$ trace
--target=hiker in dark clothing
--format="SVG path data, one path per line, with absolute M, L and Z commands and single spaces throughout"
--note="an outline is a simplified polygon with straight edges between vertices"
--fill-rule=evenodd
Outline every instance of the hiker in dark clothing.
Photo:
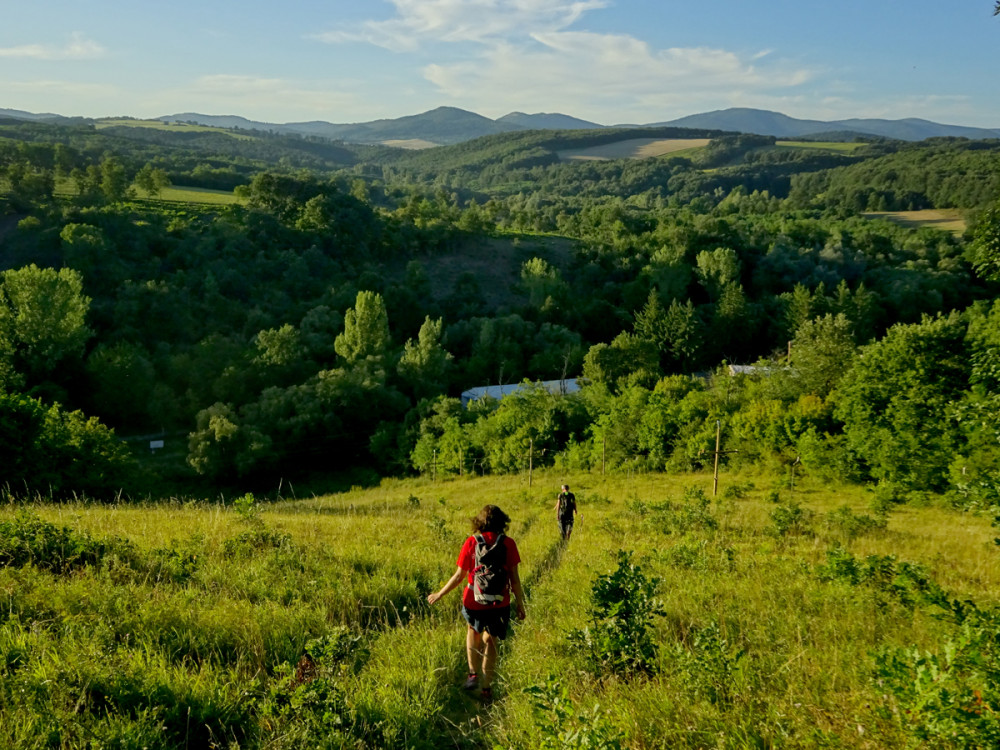
M 486 505 L 472 521 L 473 535 L 467 538 L 458 556 L 456 572 L 439 591 L 428 596 L 427 601 L 432 605 L 465 580 L 467 584 L 462 596 L 462 612 L 468 624 L 466 646 L 469 671 L 464 687 L 473 691 L 479 681 L 481 668 L 481 697 L 488 702 L 492 697 L 491 687 L 496 665 L 498 642 L 506 637 L 510 616 L 510 593 L 515 595 L 518 620 L 525 619 L 524 597 L 518 571 L 520 559 L 516 543 L 505 533 L 510 519 L 498 506 Z
M 561 535 L 564 540 L 569 540 L 572 532 L 575 516 L 578 512 L 575 496 L 569 489 L 568 484 L 563 484 L 561 490 L 557 498 L 555 509 L 560 530 Z

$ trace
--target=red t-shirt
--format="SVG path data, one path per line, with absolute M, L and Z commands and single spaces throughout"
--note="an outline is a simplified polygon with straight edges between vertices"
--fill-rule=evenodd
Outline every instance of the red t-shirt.
M 476 541 L 474 536 L 470 536 L 466 540 L 461 550 L 457 561 L 457 565 L 468 572 L 468 585 L 463 589 L 462 602 L 463 606 L 471 610 L 489 609 L 498 606 L 510 606 L 510 587 L 508 583 L 504 593 L 504 597 L 500 605 L 489 605 L 476 602 L 473 591 L 473 571 L 475 567 L 475 553 Z M 512 571 L 520 562 L 519 552 L 513 539 L 505 535 L 503 542 L 506 548 L 506 557 L 505 570 Z M 487 544 L 493 544 L 497 536 L 496 532 L 481 532 Z

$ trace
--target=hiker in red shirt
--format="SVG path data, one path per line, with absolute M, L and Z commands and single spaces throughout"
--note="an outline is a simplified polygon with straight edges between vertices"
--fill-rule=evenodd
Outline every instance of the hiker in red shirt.
M 473 534 L 466 539 L 458 557 L 456 571 L 441 590 L 428 596 L 427 601 L 432 605 L 465 580 L 467 584 L 462 596 L 462 612 L 468 624 L 466 646 L 469 673 L 464 686 L 468 690 L 474 690 L 480 677 L 478 671 L 481 666 L 481 694 L 484 701 L 492 698 L 491 686 L 495 670 L 498 640 L 503 640 L 506 636 L 510 618 L 510 593 L 515 595 L 518 620 L 525 619 L 524 597 L 518 571 L 520 559 L 516 543 L 505 533 L 510 519 L 498 506 L 486 505 L 472 521 Z

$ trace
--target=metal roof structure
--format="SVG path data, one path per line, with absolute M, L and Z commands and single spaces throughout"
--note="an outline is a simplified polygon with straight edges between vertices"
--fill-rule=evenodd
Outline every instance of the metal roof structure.
M 529 385 L 540 385 L 554 395 L 566 395 L 581 390 L 577 378 L 556 380 L 516 383 L 475 387 L 463 391 L 461 395 L 461 402 L 463 406 L 467 406 L 469 402 L 488 397 L 500 400 L 505 396 L 515 393 Z

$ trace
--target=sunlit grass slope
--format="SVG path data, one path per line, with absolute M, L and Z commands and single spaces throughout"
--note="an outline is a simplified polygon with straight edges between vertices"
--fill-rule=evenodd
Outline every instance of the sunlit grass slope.
M 952 595 L 990 605 L 1000 593 L 1000 568 L 989 520 L 935 507 L 892 507 L 879 514 L 864 489 L 797 480 L 796 488 L 763 476 L 724 477 L 717 497 L 711 496 L 712 477 L 649 475 L 610 478 L 536 473 L 529 488 L 526 477 L 388 481 L 376 488 L 315 498 L 119 506 L 9 504 L 0 513 L 8 539 L 0 549 L 0 747 L 314 747 L 511 748 L 620 746 L 630 748 L 905 747 L 909 739 L 872 675 L 875 650 L 907 646 L 938 650 L 948 626 L 932 612 L 893 591 L 825 575 L 831 555 L 912 563 Z M 509 531 L 520 547 L 528 616 L 502 648 L 496 701 L 487 707 L 462 690 L 464 630 L 457 591 L 431 610 L 424 599 L 450 576 L 471 517 L 486 503 L 497 503 L 514 519 Z M 655 666 L 644 674 L 595 673 L 572 633 L 587 627 L 594 580 L 614 570 L 622 550 L 656 585 L 663 612 L 652 620 Z M 566 480 L 576 492 L 582 516 L 568 545 L 558 541 L 553 508 L 557 487 Z M 553 685 L 565 691 L 567 711 L 555 711 Z M 563 743 L 574 731 L 591 745 Z
M 133 127 L 181 133 L 216 133 L 226 135 L 239 140 L 253 140 L 254 136 L 244 133 L 240 133 L 231 129 L 207 126 L 190 123 L 172 122 L 166 122 L 159 120 L 138 120 L 130 118 L 124 118 L 116 119 L 110 118 L 97 121 L 95 127 L 99 130 L 112 127 Z
M 961 236 L 967 228 L 966 212 L 960 209 L 926 209 L 912 211 L 868 212 L 863 215 L 872 218 L 879 218 L 891 221 L 905 226 L 918 228 L 925 227 L 937 229 Z

